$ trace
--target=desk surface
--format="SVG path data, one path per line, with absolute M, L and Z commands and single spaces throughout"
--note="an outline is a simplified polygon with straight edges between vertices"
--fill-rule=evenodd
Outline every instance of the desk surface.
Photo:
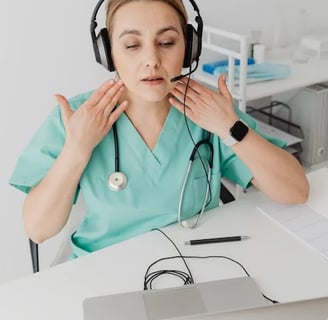
M 256 204 L 265 197 L 257 191 L 246 195 L 239 200 L 210 211 L 206 214 L 199 227 L 193 230 L 185 229 L 176 224 L 163 229 L 175 242 L 185 255 L 225 255 L 241 262 L 255 279 L 263 293 L 272 298 L 282 302 L 318 297 L 328 296 L 328 260 L 285 231 L 256 209 Z M 162 257 L 176 255 L 176 251 L 170 242 L 158 231 L 153 231 L 86 256 L 42 271 L 36 274 L 0 286 L 0 319 L 48 319 L 83 319 L 82 310 L 82 302 L 85 297 L 114 293 L 142 290 L 145 271 L 149 264 Z M 229 260 L 187 260 L 196 282 L 245 276 L 240 267 Z M 252 238 L 246 241 L 194 246 L 185 246 L 184 241 L 194 238 L 212 237 L 226 235 L 247 235 Z M 181 286 L 179 280 L 165 278 L 158 282 L 155 287 Z M 183 263 L 179 260 L 162 266 L 161 268 L 174 267 L 184 271 Z
M 249 84 L 247 86 L 246 100 L 249 101 L 258 99 L 300 88 L 317 83 L 328 81 L 328 57 L 324 57 L 320 59 L 312 58 L 305 63 L 295 62 L 289 59 L 271 59 L 270 62 L 277 63 L 282 63 L 290 65 L 291 69 L 291 76 L 285 79 L 272 80 Z M 203 82 L 214 88 L 217 88 L 217 77 L 199 70 L 198 70 L 194 77 L 198 80 Z

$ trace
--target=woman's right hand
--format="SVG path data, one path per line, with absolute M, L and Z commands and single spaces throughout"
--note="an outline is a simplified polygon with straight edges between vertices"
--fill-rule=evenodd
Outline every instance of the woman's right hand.
M 127 106 L 127 101 L 124 101 L 114 110 L 122 93 L 124 90 L 124 85 L 122 81 L 108 80 L 90 96 L 91 97 L 81 105 L 78 109 L 74 111 L 70 108 L 68 100 L 64 96 L 57 94 L 55 95 L 56 99 L 60 106 L 62 118 L 66 133 L 66 139 L 65 143 L 67 147 L 72 148 L 74 151 L 90 156 L 93 150 L 109 131 L 114 123 L 124 111 Z

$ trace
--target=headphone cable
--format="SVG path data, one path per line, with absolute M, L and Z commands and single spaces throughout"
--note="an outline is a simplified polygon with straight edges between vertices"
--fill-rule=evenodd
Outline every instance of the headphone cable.
M 187 92 L 189 88 L 189 83 L 191 78 L 191 74 L 192 72 L 190 71 L 188 76 L 187 79 L 186 87 L 183 100 L 183 112 L 185 124 L 190 138 L 198 156 L 201 162 L 206 178 L 207 184 L 209 188 L 209 194 L 207 202 L 205 206 L 205 208 L 207 207 L 212 200 L 212 191 L 210 183 L 208 176 L 208 173 L 205 164 L 201 155 L 199 151 L 196 147 L 196 143 L 192 135 L 187 118 L 186 113 L 186 102 Z M 210 132 L 206 130 L 204 131 L 208 134 L 207 135 L 206 139 L 210 140 Z M 191 71 L 191 67 L 190 65 L 190 69 Z
M 178 252 L 179 256 L 173 256 L 165 257 L 158 259 L 149 265 L 144 276 L 144 290 L 152 289 L 152 281 L 164 274 L 174 275 L 184 280 L 184 285 L 189 284 L 194 284 L 195 282 L 189 267 L 185 259 L 205 259 L 214 258 L 225 259 L 230 261 L 238 265 L 244 272 L 248 277 L 252 278 L 247 270 L 241 263 L 234 259 L 223 255 L 196 256 L 187 256 L 183 255 L 177 246 L 174 242 L 165 232 L 158 228 L 154 228 L 153 231 L 158 231 L 168 239 Z M 162 261 L 176 259 L 180 257 L 183 261 L 188 273 L 182 271 L 176 270 L 160 270 L 149 273 L 150 269 L 156 264 Z M 270 298 L 261 292 L 262 296 L 267 300 L 274 304 L 279 303 L 279 301 Z M 147 287 L 149 283 L 149 288 Z

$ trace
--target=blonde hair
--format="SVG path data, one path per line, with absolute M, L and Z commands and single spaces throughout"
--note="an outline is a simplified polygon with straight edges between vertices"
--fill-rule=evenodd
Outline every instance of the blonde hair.
M 186 26 L 188 21 L 188 17 L 186 9 L 182 1 L 183 0 L 109 0 L 107 6 L 106 21 L 106 25 L 109 35 L 110 38 L 111 36 L 111 31 L 113 27 L 113 19 L 118 9 L 128 3 L 138 1 L 148 1 L 146 2 L 154 1 L 166 3 L 174 9 L 175 9 L 179 16 L 180 21 L 182 29 L 185 35 L 186 30 Z

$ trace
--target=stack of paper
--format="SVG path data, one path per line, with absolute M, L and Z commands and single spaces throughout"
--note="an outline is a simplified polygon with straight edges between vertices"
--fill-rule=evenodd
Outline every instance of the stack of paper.
M 307 175 L 310 185 L 310 196 L 308 202 L 302 205 L 282 205 L 268 200 L 258 206 L 258 210 L 267 215 L 286 230 L 302 240 L 311 247 L 319 252 L 328 259 L 328 201 L 327 197 L 328 187 L 328 168 L 322 168 Z

